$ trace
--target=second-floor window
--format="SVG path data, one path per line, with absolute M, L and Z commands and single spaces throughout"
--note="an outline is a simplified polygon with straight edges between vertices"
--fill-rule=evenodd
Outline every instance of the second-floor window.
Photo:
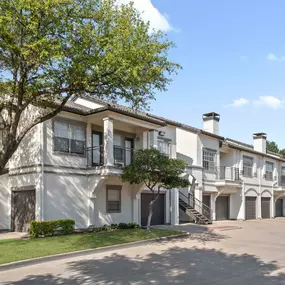
M 67 122 L 68 121 L 55 120 L 54 123 L 54 151 L 69 154 L 84 155 L 85 151 L 85 127 L 79 124 Z
M 252 177 L 253 175 L 253 159 L 252 157 L 244 156 L 243 157 L 243 175 L 246 177 Z
M 215 172 L 216 164 L 216 151 L 207 149 L 204 149 L 203 152 L 203 167 L 206 171 L 211 172 Z
M 163 154 L 169 157 L 170 157 L 171 153 L 171 146 L 170 142 L 165 140 L 159 139 L 158 140 L 158 150 Z
M 268 180 L 273 180 L 273 174 L 274 164 L 270 162 L 266 162 L 266 168 L 265 179 Z
M 281 167 L 281 179 L 280 177 L 281 181 L 280 180 L 281 184 L 281 185 L 285 185 L 285 167 Z

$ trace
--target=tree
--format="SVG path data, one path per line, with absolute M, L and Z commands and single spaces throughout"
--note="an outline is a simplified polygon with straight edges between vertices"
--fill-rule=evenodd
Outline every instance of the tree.
M 167 57 L 169 50 L 174 46 L 172 42 L 168 41 L 163 33 L 159 31 L 150 31 L 149 23 L 144 22 L 132 4 L 122 5 L 112 0 L 0 0 L 0 134 L 3 138 L 0 147 L 0 174 L 26 134 L 36 125 L 51 118 L 60 112 L 70 97 L 75 94 L 82 93 L 113 101 L 123 100 L 135 109 L 147 109 L 149 102 L 154 96 L 156 90 L 164 91 L 171 80 L 170 75 L 174 73 L 181 67 L 177 64 L 169 61 Z
M 149 205 L 149 212 L 147 226 L 147 231 L 151 231 L 150 230 L 151 221 L 153 213 L 153 207 L 156 200 L 158 199 L 161 189 L 185 188 L 189 186 L 190 184 L 188 179 L 181 177 L 181 176 L 185 171 L 186 166 L 186 162 L 182 160 L 176 159 L 171 159 L 163 154 L 162 154 L 156 149 L 152 148 L 150 149 L 138 150 L 135 152 L 133 162 L 129 166 L 125 167 L 122 176 L 122 180 L 131 184 L 139 184 L 144 183 L 147 188 L 152 192 L 152 199 Z
M 273 141 L 267 141 L 267 150 L 272 152 L 279 153 L 279 149 L 277 144 Z
M 283 149 L 279 151 L 279 155 L 280 153 L 284 158 L 285 156 L 285 149 Z

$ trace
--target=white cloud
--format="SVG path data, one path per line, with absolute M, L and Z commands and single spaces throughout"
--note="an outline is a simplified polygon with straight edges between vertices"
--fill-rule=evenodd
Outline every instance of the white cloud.
M 259 100 L 254 101 L 253 104 L 256 106 L 262 106 L 267 107 L 273 109 L 277 109 L 284 108 L 285 105 L 284 104 L 285 102 L 276 97 L 272 96 L 261 96 L 260 95 Z
M 141 14 L 142 19 L 150 22 L 150 27 L 153 29 L 157 30 L 161 30 L 165 32 L 173 29 L 168 20 L 168 16 L 165 14 L 160 13 L 158 9 L 151 3 L 151 0 L 119 0 L 117 1 L 123 4 L 126 4 L 130 2 L 134 2 L 135 7 Z
M 227 106 L 229 107 L 240 107 L 249 103 L 249 100 L 245 98 L 241 98 L 234 100 L 235 101 L 231 104 Z
M 285 60 L 285 56 L 281 56 L 279 57 L 272 53 L 271 53 L 267 55 L 267 59 L 271 61 L 284 61 Z
M 277 60 L 278 59 L 273 53 L 269 53 L 271 54 L 268 54 L 267 59 L 273 61 Z

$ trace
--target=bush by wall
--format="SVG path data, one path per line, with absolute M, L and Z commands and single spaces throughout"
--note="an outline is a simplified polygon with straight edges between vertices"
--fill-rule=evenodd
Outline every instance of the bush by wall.
M 121 223 L 117 224 L 105 225 L 101 227 L 90 226 L 87 230 L 79 231 L 80 232 L 95 232 L 110 231 L 120 229 L 131 229 L 140 228 L 140 226 L 136 223 Z
M 37 237 L 44 236 L 62 235 L 67 234 L 72 234 L 74 231 L 75 221 L 70 219 L 65 219 L 65 220 L 45 221 L 44 222 L 32 221 L 30 224 L 30 235 L 35 238 Z

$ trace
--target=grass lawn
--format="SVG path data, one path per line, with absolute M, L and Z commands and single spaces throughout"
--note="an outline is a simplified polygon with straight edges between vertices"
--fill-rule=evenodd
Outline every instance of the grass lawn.
M 127 230 L 118 230 L 111 232 L 105 232 L 85 234 L 78 234 L 63 236 L 51 237 L 26 240 L 0 240 L 0 264 L 2 264 L 21 260 L 47 256 L 56 254 L 89 249 L 137 241 L 179 234 L 182 234 L 179 231 L 152 229 L 150 233 L 143 229 L 129 229 Z

